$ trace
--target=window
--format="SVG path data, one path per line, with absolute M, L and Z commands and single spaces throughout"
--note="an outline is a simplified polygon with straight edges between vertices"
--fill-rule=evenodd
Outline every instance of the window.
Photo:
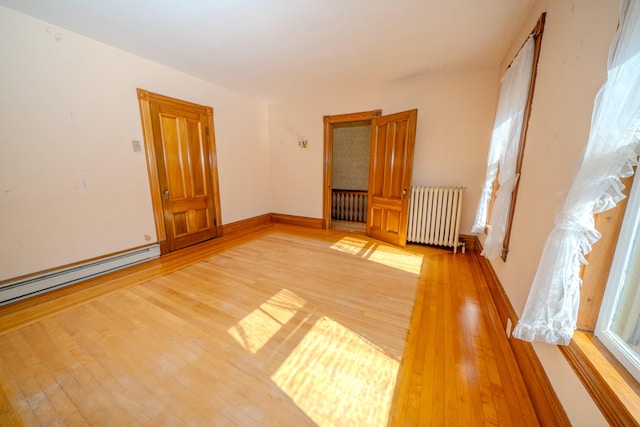
M 474 232 L 483 231 L 487 233 L 483 255 L 491 259 L 499 257 L 506 261 L 523 159 L 524 148 L 534 89 L 545 18 L 543 14 L 525 43 L 501 79 L 501 87 L 487 161 L 487 171 L 473 229 Z
M 621 200 L 614 209 L 595 215 L 596 229 L 602 233 L 602 237 L 587 256 L 588 263 L 583 270 L 583 284 L 580 290 L 580 306 L 577 322 L 578 327 L 569 346 L 559 346 L 561 350 L 610 423 L 614 425 L 637 425 L 640 420 L 640 385 L 632 375 L 633 365 L 620 363 L 625 358 L 620 353 L 616 354 L 598 338 L 602 338 L 602 333 L 594 333 L 598 319 L 609 318 L 611 312 L 602 301 L 606 289 L 611 293 L 615 283 L 613 279 L 617 274 L 616 267 L 611 265 L 615 250 L 621 254 L 623 241 L 639 243 L 637 234 L 632 236 L 625 230 L 621 232 L 621 228 L 626 212 L 627 222 L 638 215 L 637 208 L 640 198 L 636 195 Z M 621 179 L 626 188 L 622 192 L 629 196 L 629 190 L 632 186 L 633 177 Z M 640 194 L 640 177 L 638 183 L 634 187 Z M 630 199 L 634 200 L 636 207 L 628 206 Z M 628 260 L 630 266 L 634 261 Z M 635 215 L 631 213 L 636 208 Z M 619 242 L 619 249 L 615 248 Z
M 640 381 L 640 238 L 639 234 L 640 220 L 640 183 L 632 187 L 627 208 L 620 232 L 603 301 L 595 330 L 595 334 L 612 353 L 636 379 Z

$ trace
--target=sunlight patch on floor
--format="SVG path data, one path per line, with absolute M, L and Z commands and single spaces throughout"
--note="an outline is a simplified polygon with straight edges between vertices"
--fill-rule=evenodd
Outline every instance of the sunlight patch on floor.
M 345 253 L 353 255 L 357 255 L 361 253 L 370 242 L 365 240 L 351 237 L 344 237 L 332 245 L 331 249 L 337 250 Z
M 329 318 L 321 317 L 271 378 L 318 426 L 341 426 L 345 425 L 364 426 L 380 426 L 387 425 L 399 366 L 399 362 L 388 356 L 362 337 Z
M 228 332 L 243 348 L 254 353 L 258 352 L 266 343 L 280 331 L 307 302 L 307 301 L 286 289 L 282 289 L 246 316 L 235 325 L 229 328 Z
M 417 275 L 420 274 L 423 259 L 422 255 L 407 252 L 399 248 L 395 248 L 376 243 L 373 247 L 371 241 L 350 237 L 345 237 L 332 245 L 331 249 L 345 253 L 365 258 L 376 263 Z

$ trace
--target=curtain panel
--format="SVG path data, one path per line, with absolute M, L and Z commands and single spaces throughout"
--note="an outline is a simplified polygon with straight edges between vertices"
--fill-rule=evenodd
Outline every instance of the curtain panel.
M 523 126 L 524 114 L 527 105 L 533 67 L 535 44 L 534 37 L 530 36 L 502 77 L 499 97 L 489 149 L 486 174 L 472 232 L 480 232 L 484 230 L 487 224 L 489 207 L 493 191 L 493 184 L 497 176 L 499 185 L 492 208 L 491 225 L 487 232 L 482 255 L 490 259 L 498 259 L 502 254 L 503 245 L 508 224 L 512 196 L 518 177 L 516 172 L 518 155 Z
M 640 0 L 620 0 L 620 24 L 610 50 L 606 80 L 595 100 L 589 137 L 578 168 L 560 211 L 556 216 L 555 225 L 547 239 L 522 316 L 512 333 L 514 337 L 527 341 L 536 340 L 553 344 L 568 345 L 576 328 L 581 281 L 580 274 L 581 265 L 586 263 L 585 256 L 600 237 L 600 233 L 594 228 L 594 215 L 612 208 L 624 197 L 621 192 L 624 187 L 619 179 L 633 175 L 633 166 L 637 165 L 640 115 Z

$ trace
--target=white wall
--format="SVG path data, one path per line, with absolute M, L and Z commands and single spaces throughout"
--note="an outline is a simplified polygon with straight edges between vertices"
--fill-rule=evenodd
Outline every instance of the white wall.
M 137 87 L 181 99 L 214 107 L 223 224 L 271 212 L 269 163 L 263 160 L 268 158 L 267 109 L 265 104 L 51 25 L 0 7 L 0 113 L 2 120 L 0 133 L 0 280 L 10 278 L 147 244 L 145 235 L 151 236 L 151 243 L 156 240 L 144 150 L 133 153 L 131 140 L 143 141 L 136 91 Z
M 543 11 L 547 10 L 547 15 L 522 171 L 507 262 L 497 261 L 493 265 L 517 313 L 521 315 L 547 237 L 553 226 L 555 216 L 567 191 L 587 140 L 595 95 L 605 79 L 608 50 L 618 22 L 618 2 L 613 0 L 586 0 L 578 2 L 570 0 L 538 0 L 525 20 L 509 54 L 505 58 L 502 69 L 509 63 Z M 591 426 L 608 425 L 557 347 L 536 342 L 534 347 L 573 424 L 577 426 Z
M 413 177 L 414 184 L 455 185 L 466 186 L 461 228 L 462 233 L 470 233 L 481 184 L 485 171 L 485 162 L 497 95 L 498 67 L 492 67 L 393 82 L 386 85 L 347 93 L 329 93 L 322 96 L 304 97 L 269 105 L 269 136 L 271 147 L 273 210 L 277 212 L 316 218 L 322 218 L 323 158 L 323 116 L 357 112 L 381 108 L 387 114 L 418 108 L 418 117 Z M 309 143 L 307 150 L 297 147 L 297 141 L 300 136 L 306 137 Z

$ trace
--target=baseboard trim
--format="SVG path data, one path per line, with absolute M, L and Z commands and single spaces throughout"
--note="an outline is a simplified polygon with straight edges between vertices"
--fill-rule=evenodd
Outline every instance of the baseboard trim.
M 544 426 L 565 426 L 570 427 L 571 423 L 547 375 L 531 343 L 510 337 L 509 342 L 540 422 Z M 465 236 L 465 240 L 469 239 L 467 247 L 476 257 L 486 280 L 493 300 L 498 312 L 504 330 L 508 319 L 510 319 L 513 325 L 517 323 L 518 317 L 497 275 L 490 262 L 480 254 L 482 250 L 482 245 L 476 236 Z
M 271 213 L 271 221 L 274 223 L 284 224 L 298 226 L 317 229 L 323 229 L 323 223 L 322 219 L 289 215 L 283 214 Z
M 53 290 L 64 287 L 99 276 L 160 257 L 160 248 L 158 244 L 154 244 L 132 250 L 125 251 L 62 267 L 4 282 L 0 287 L 0 305 L 4 305 Z
M 8 304 L 57 289 L 65 287 L 118 270 L 158 258 L 162 253 L 162 247 L 167 241 L 103 256 L 68 265 L 53 268 L 0 282 L 0 306 Z M 318 219 L 288 215 L 267 213 L 218 227 L 219 236 L 236 234 L 257 227 L 278 223 L 318 229 L 322 229 L 322 220 Z
M 272 215 L 273 214 L 269 213 L 261 215 L 245 219 L 231 223 L 223 225 L 222 229 L 223 231 L 223 235 L 235 234 L 236 233 L 241 232 L 250 228 L 272 223 Z

